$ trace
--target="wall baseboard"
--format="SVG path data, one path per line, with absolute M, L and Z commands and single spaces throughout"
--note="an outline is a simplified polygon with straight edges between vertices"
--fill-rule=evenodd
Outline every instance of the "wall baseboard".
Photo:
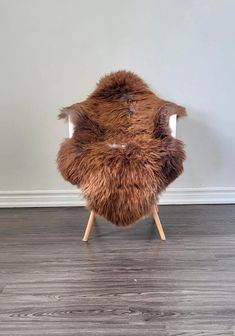
M 49 207 L 72 206 L 85 206 L 86 202 L 82 196 L 79 190 L 36 190 L 32 191 L 0 191 L 0 208 L 21 207 Z M 208 188 L 170 188 L 160 197 L 160 204 L 231 204 L 235 203 L 235 187 L 222 187 L 212 188 L 206 187 Z

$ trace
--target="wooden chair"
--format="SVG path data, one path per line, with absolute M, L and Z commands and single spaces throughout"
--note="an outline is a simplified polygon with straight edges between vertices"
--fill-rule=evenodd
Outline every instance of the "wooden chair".
M 166 240 L 165 234 L 158 214 L 158 210 L 157 206 L 154 206 L 152 211 L 154 220 L 161 239 L 162 240 Z M 89 218 L 84 235 L 82 240 L 85 242 L 87 242 L 89 238 L 92 228 L 95 218 L 95 212 L 92 210 L 91 210 Z M 169 123 L 170 129 L 171 127 L 171 132 L 172 136 L 176 137 L 176 127 L 177 115 L 172 115 L 170 118 Z M 74 125 L 72 124 L 70 118 L 69 121 L 69 137 L 72 137 L 74 129 Z

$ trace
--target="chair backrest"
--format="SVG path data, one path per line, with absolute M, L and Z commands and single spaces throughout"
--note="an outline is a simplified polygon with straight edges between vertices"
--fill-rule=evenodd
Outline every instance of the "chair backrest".
M 171 133 L 173 137 L 176 137 L 176 127 L 177 115 L 175 114 L 171 116 L 169 120 L 169 125 L 171 129 Z M 69 138 L 71 138 L 73 134 L 74 130 L 74 126 L 71 121 L 70 116 L 68 121 L 69 131 Z

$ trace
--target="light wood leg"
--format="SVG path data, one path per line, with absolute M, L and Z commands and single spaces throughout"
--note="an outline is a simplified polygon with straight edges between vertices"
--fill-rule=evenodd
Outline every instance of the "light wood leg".
M 162 227 L 158 214 L 158 211 L 156 207 L 154 207 L 153 210 L 153 214 L 154 220 L 158 230 L 161 240 L 166 240 L 166 239 L 163 228 Z
M 85 242 L 87 242 L 89 238 L 92 227 L 94 222 L 95 217 L 95 213 L 92 209 L 90 215 L 90 216 L 88 221 L 86 229 L 82 240 Z

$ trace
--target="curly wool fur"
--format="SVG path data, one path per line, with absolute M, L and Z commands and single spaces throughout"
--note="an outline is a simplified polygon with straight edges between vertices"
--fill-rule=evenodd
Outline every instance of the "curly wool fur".
M 162 100 L 151 91 L 145 82 L 134 73 L 125 71 L 118 71 L 102 78 L 94 91 L 86 100 L 63 109 L 60 114 L 59 118 L 66 118 L 70 117 L 75 126 L 73 137 L 65 140 L 62 144 L 57 157 L 58 168 L 65 179 L 81 188 L 90 208 L 117 226 L 128 226 L 143 216 L 150 213 L 161 192 L 182 173 L 185 156 L 182 142 L 172 137 L 169 126 L 169 117 L 173 114 L 180 116 L 186 115 L 185 109 L 173 103 Z

